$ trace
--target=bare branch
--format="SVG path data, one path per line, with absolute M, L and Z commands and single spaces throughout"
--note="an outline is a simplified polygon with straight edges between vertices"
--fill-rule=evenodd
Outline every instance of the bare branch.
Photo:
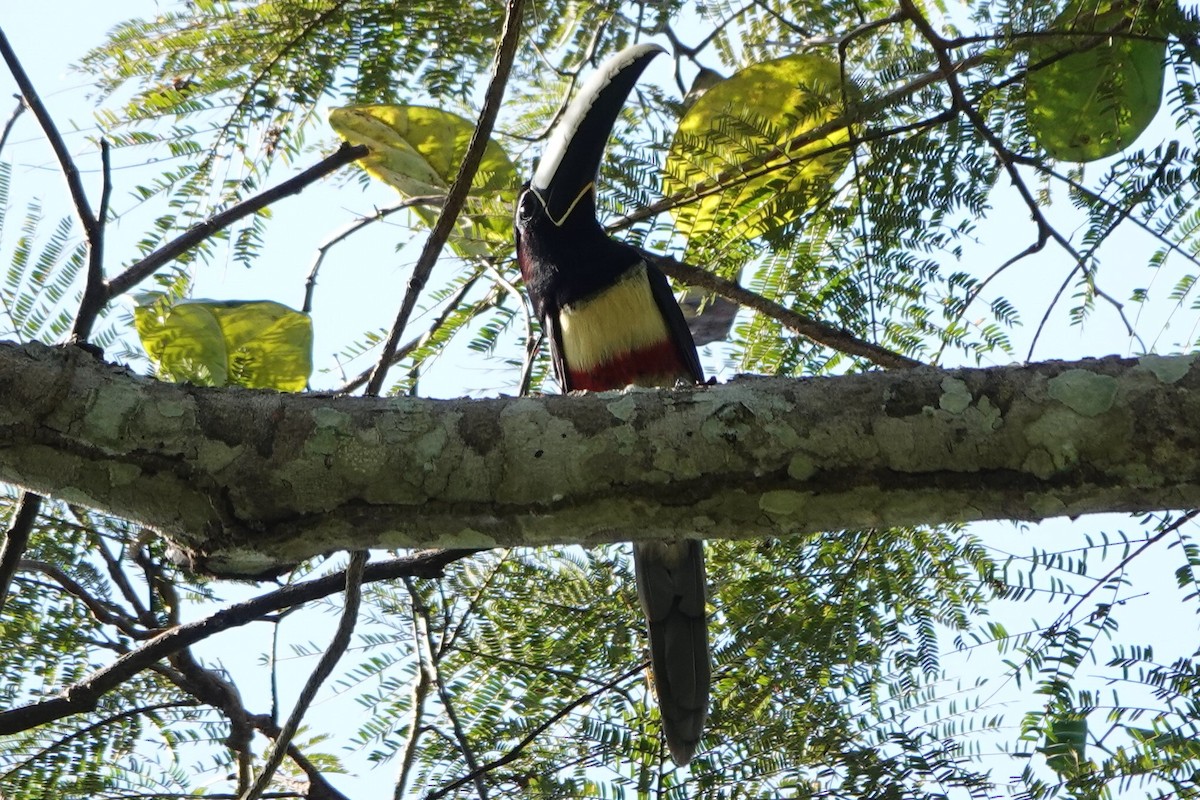
M 961 320 L 965 315 L 967 310 L 980 295 L 990 282 L 1016 263 L 1043 250 L 1049 238 L 1049 232 L 1043 228 L 1039 228 L 1038 236 L 1035 241 L 1018 253 L 1008 259 L 1000 265 L 970 291 L 964 300 L 956 319 Z M 947 343 L 943 341 L 933 359 L 934 363 L 939 363 Z
M 2 152 L 9 136 L 17 120 L 26 107 L 20 95 L 14 95 L 17 101 L 13 111 L 0 132 L 0 152 Z
M 413 645 L 417 660 L 417 666 L 411 694 L 411 718 L 405 744 L 400 760 L 401 764 L 393 792 L 393 800 L 402 800 L 407 796 L 406 791 L 418 753 L 418 746 L 424 729 L 423 720 L 428 699 L 433 683 L 432 653 L 428 647 L 424 628 L 427 622 L 417 610 L 415 595 L 409 582 L 404 582 L 414 600 L 411 618 L 413 629 Z
M 265 614 L 301 604 L 345 590 L 347 573 L 343 571 L 317 579 L 283 587 L 248 601 L 229 606 L 204 619 L 184 624 L 164 632 L 81 681 L 64 689 L 57 697 L 0 712 L 0 735 L 12 734 L 74 714 L 92 710 L 101 696 L 159 660 L 222 631 L 254 622 Z M 389 580 L 408 575 L 427 575 L 437 573 L 448 564 L 472 554 L 473 550 L 426 551 L 409 557 L 366 565 L 363 581 Z
M 383 219 L 398 211 L 420 205 L 440 206 L 444 201 L 444 196 L 420 196 L 405 199 L 389 207 L 378 209 L 372 214 L 359 217 L 331 235 L 318 245 L 305 285 L 304 301 L 301 310 L 306 313 L 311 313 L 313 295 L 316 285 L 317 275 L 328 251 L 333 247 L 367 226 Z
M 478 271 L 463 282 L 457 290 L 448 298 L 441 312 L 434 319 L 427 328 L 425 332 L 415 337 L 394 352 L 390 362 L 392 366 L 402 360 L 419 347 L 428 341 L 445 323 L 448 318 L 460 305 L 467 294 L 474 286 L 480 276 Z M 347 381 L 337 390 L 340 394 L 350 392 L 366 384 L 374 369 L 369 369 L 363 371 L 354 378 Z
M 446 201 L 414 267 L 398 314 L 365 391 L 368 395 L 377 396 L 380 392 L 401 336 L 440 253 L 455 225 L 489 141 L 504 94 L 520 36 L 523 0 L 508 0 L 501 34 L 493 64 L 492 76 L 477 123 L 462 162 L 446 197 Z
M 109 281 L 106 288 L 106 299 L 111 299 L 129 290 L 150 276 L 159 268 L 226 227 L 284 197 L 296 194 L 315 181 L 364 156 L 369 152 L 365 145 L 350 145 L 344 142 L 339 149 L 310 168 L 276 186 L 248 199 L 197 224 L 175 239 L 146 256 Z
M 265 760 L 265 764 L 251 787 L 244 795 L 244 800 L 258 800 L 269 785 L 319 689 L 345 652 L 356 624 L 360 605 L 364 571 L 369 555 L 366 550 L 352 552 L 345 576 L 344 606 L 340 622 L 333 638 L 299 695 L 291 715 L 282 727 Z

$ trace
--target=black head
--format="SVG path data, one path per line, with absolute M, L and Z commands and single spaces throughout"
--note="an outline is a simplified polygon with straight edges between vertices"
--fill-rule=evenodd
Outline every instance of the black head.
M 531 180 L 522 187 L 515 209 L 514 226 L 518 258 L 526 285 L 540 314 L 547 301 L 559 305 L 598 290 L 638 260 L 637 251 L 608 238 L 596 219 L 596 182 L 603 153 L 614 124 L 632 88 L 650 60 L 663 51 L 661 47 L 651 44 L 631 46 L 607 59 L 586 82 L 555 127 Z

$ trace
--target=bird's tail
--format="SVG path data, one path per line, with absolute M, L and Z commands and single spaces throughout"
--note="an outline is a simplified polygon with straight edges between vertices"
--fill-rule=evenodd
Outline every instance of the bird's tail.
M 707 714 L 710 689 L 710 669 L 705 608 L 705 574 L 702 542 L 694 540 L 634 542 L 634 563 L 639 598 L 648 622 L 652 668 L 665 737 L 673 759 L 680 766 L 687 764 L 696 750 Z

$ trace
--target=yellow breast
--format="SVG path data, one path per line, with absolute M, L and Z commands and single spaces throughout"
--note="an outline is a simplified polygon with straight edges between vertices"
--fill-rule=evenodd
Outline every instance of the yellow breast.
M 569 369 L 587 371 L 632 352 L 658 344 L 668 339 L 669 334 L 663 317 L 655 302 L 644 264 L 627 273 L 612 287 L 590 298 L 562 308 L 558 314 L 565 360 Z

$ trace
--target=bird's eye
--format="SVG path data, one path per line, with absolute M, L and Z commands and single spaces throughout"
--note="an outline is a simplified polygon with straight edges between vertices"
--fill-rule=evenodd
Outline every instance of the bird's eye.
M 519 221 L 526 222 L 532 219 L 536 212 L 537 198 L 532 190 L 527 189 L 522 194 L 519 200 L 517 210 L 517 217 Z

